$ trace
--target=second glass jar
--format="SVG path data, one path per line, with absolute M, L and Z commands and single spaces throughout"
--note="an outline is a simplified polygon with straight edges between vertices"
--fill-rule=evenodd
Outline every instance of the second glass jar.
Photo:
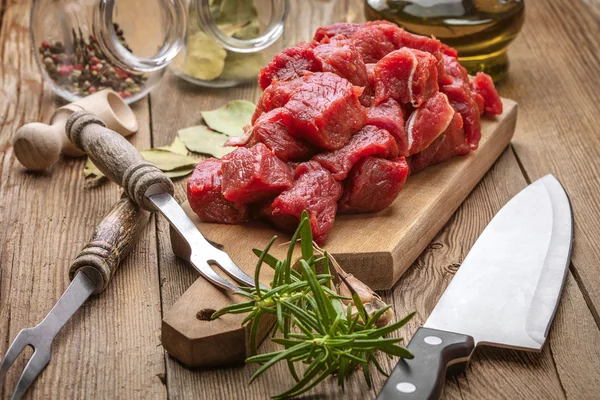
M 188 12 L 187 34 L 184 48 L 170 65 L 176 75 L 194 84 L 209 87 L 229 87 L 255 80 L 260 68 L 265 65 L 272 56 L 283 47 L 281 38 L 289 9 L 289 0 L 187 0 L 186 5 Z

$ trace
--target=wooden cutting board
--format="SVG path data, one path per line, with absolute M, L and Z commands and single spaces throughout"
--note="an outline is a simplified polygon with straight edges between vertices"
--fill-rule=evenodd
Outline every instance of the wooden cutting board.
M 410 177 L 398 197 L 391 206 L 377 214 L 339 215 L 325 247 L 347 272 L 351 273 L 375 290 L 390 289 L 436 235 L 508 145 L 513 135 L 517 116 L 517 105 L 513 100 L 503 99 L 504 111 L 499 117 L 482 117 L 482 137 L 478 150 L 464 157 L 456 157 L 442 164 L 430 167 Z M 242 362 L 248 354 L 247 329 L 240 325 L 245 315 L 226 315 L 214 321 L 203 321 L 200 316 L 208 310 L 214 310 L 240 300 L 214 287 L 200 277 L 182 296 L 164 316 L 162 330 L 163 348 L 188 366 L 215 366 Z M 274 235 L 279 236 L 270 252 L 281 259 L 287 249 L 290 236 L 279 232 L 265 223 L 255 222 L 242 225 L 209 224 L 201 222 L 186 202 L 182 206 L 206 238 L 222 247 L 241 268 L 253 276 L 256 260 L 252 248 L 263 248 Z M 181 254 L 181 239 L 173 230 L 171 235 L 173 250 L 176 255 Z M 270 268 L 262 268 L 265 273 L 261 280 L 265 285 L 271 279 Z M 259 336 L 263 338 L 270 326 L 264 326 Z

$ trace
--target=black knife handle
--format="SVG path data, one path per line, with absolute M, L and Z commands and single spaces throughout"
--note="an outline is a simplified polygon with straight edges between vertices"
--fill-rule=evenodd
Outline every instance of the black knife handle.
M 401 359 L 394 369 L 377 398 L 379 400 L 389 400 L 393 399 L 410 400 L 438 399 L 441 395 L 448 365 L 467 361 L 475 348 L 474 340 L 471 336 L 426 328 L 419 328 L 406 348 L 413 353 L 414 358 L 409 360 Z

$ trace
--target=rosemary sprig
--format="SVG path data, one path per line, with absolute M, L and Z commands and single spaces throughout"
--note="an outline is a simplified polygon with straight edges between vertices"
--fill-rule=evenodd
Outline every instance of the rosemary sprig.
M 381 351 L 391 356 L 413 358 L 412 354 L 400 344 L 403 338 L 385 338 L 388 334 L 404 326 L 415 313 L 410 314 L 401 320 L 390 325 L 380 326 L 381 317 L 392 312 L 389 305 L 368 313 L 359 294 L 348 280 L 356 279 L 342 271 L 326 251 L 316 248 L 319 254 L 315 257 L 313 241 L 308 215 L 304 211 L 298 228 L 292 238 L 286 260 L 278 260 L 268 252 L 276 238 L 272 239 L 263 250 L 253 249 L 258 258 L 255 275 L 256 288 L 244 288 L 236 293 L 248 298 L 246 302 L 231 305 L 216 312 L 213 318 L 229 313 L 249 313 L 242 324 L 250 323 L 251 356 L 245 362 L 262 364 L 251 377 L 250 383 L 279 361 L 285 361 L 296 382 L 290 389 L 272 398 L 281 399 L 297 396 L 311 389 L 332 374 L 337 374 L 338 385 L 344 388 L 344 383 L 356 369 L 361 366 L 367 386 L 372 387 L 370 365 L 374 365 L 380 373 L 387 375 L 376 359 L 375 352 Z M 281 350 L 257 355 L 257 332 L 260 319 L 267 314 L 272 314 L 276 316 L 272 341 L 282 346 Z M 270 289 L 260 288 L 258 284 L 261 269 L 264 263 L 275 270 Z M 293 269 L 292 260 L 295 244 L 300 239 L 302 257 L 298 262 L 298 270 Z M 343 296 L 336 292 L 330 266 L 334 267 L 335 275 L 344 288 L 351 296 Z M 302 364 L 306 366 L 300 376 L 297 369 Z M 323 273 L 317 273 L 317 263 L 322 267 Z M 273 337 L 278 333 L 283 337 Z

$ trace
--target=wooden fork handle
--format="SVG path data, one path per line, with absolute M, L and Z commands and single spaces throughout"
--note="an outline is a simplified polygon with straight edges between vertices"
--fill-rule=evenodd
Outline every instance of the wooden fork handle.
M 100 293 L 105 289 L 123 259 L 133 246 L 149 219 L 150 214 L 142 209 L 128 197 L 122 197 L 108 212 L 96 227 L 88 243 L 78 255 L 70 267 L 69 274 L 71 281 L 80 270 L 85 271 L 90 277 L 97 282 L 95 293 Z
M 70 116 L 65 127 L 67 137 L 80 149 L 85 152 L 92 161 L 109 179 L 122 187 L 128 196 L 144 209 L 150 211 L 155 211 L 155 206 L 147 199 L 150 195 L 158 193 L 168 193 L 173 195 L 174 189 L 172 181 L 155 165 L 144 160 L 140 153 L 122 136 L 106 127 L 103 121 L 93 114 L 86 111 L 78 111 Z

